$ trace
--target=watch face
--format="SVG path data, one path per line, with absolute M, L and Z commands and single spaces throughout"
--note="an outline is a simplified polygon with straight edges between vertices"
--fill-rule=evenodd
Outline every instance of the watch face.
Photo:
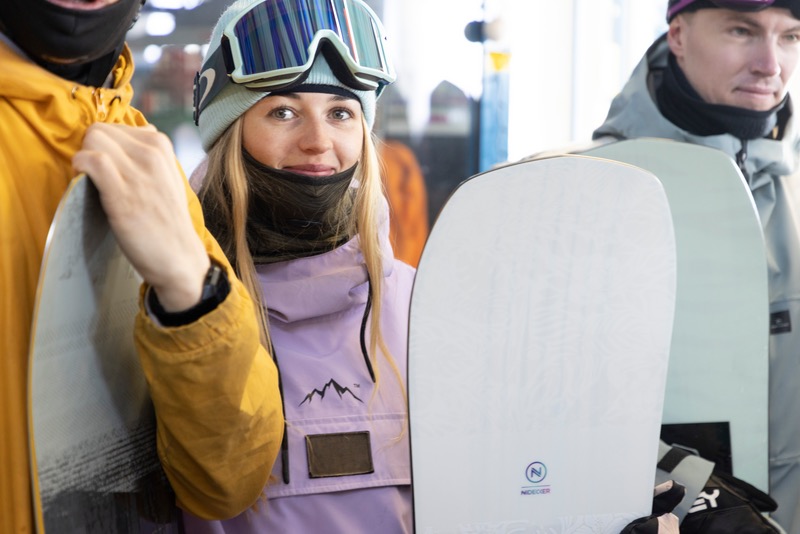
M 201 296 L 201 303 L 208 301 L 217 304 L 221 303 L 225 298 L 229 292 L 230 288 L 224 269 L 220 266 L 212 261 L 211 265 L 205 279 Z

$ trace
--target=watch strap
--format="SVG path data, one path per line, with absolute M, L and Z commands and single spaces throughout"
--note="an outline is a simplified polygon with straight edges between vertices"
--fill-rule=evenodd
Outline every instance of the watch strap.
M 200 301 L 189 309 L 177 312 L 169 312 L 165 310 L 158 299 L 156 292 L 151 287 L 147 294 L 147 302 L 151 312 L 163 327 L 176 327 L 191 324 L 218 307 L 225 299 L 230 292 L 230 283 L 228 279 L 226 270 L 221 266 L 212 260 L 209 268 L 204 279 Z

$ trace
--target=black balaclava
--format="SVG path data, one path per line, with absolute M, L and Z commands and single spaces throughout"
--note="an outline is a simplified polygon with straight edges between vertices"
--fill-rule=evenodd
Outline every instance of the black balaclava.
M 87 85 L 101 86 L 115 64 L 124 45 L 125 35 L 136 19 L 145 0 L 122 0 L 102 8 L 93 10 L 70 9 L 52 4 L 46 0 L 0 0 L 0 29 L 39 65 L 61 77 Z

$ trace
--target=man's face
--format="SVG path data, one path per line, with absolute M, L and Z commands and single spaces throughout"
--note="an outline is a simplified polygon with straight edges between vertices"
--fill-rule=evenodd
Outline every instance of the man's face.
M 800 20 L 794 18 L 787 9 L 769 8 L 756 12 L 742 12 L 718 8 L 705 8 L 695 12 L 678 14 L 670 24 L 668 35 L 669 46 L 690 83 L 707 103 L 727 105 L 759 111 L 766 111 L 780 103 L 788 90 L 788 85 L 800 57 Z

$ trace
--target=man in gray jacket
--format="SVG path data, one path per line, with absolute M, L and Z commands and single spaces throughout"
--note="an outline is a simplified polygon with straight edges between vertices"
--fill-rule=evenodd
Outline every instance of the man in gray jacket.
M 618 139 L 645 137 L 667 138 L 718 148 L 735 160 L 748 183 L 761 219 L 768 252 L 770 307 L 770 394 L 769 399 L 770 493 L 780 506 L 773 517 L 791 533 L 800 533 L 800 170 L 800 131 L 787 90 L 800 57 L 800 0 L 669 0 L 668 11 L 669 31 L 654 42 L 619 95 L 613 100 L 606 122 L 594 132 L 595 139 L 611 136 Z

